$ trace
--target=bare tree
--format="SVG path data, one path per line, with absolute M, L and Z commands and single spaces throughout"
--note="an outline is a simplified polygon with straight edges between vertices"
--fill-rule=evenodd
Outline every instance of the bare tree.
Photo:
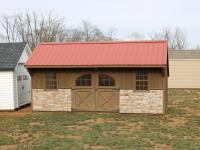
M 130 39 L 139 40 L 144 39 L 144 35 L 141 34 L 137 32 L 133 32 L 127 37 Z
M 186 49 L 188 45 L 187 41 L 187 37 L 181 29 L 177 27 L 173 30 L 172 30 L 169 28 L 163 28 L 163 29 L 161 32 L 157 33 L 152 33 L 149 35 L 150 39 L 164 40 L 162 39 L 164 39 L 168 41 L 168 45 L 169 49 L 175 49 L 177 50 Z
M 20 41 L 29 43 L 30 47 L 33 48 L 40 42 L 47 42 L 64 41 L 65 39 L 65 32 L 66 30 L 64 24 L 64 20 L 55 15 L 52 11 L 44 15 L 43 14 L 39 14 L 35 12 L 27 12 L 25 13 L 18 13 L 17 15 L 11 16 L 2 16 L 1 22 L 1 26 L 2 26 L 5 32 L 4 38 L 5 38 L 7 42 L 13 42 Z
M 9 43 L 11 41 L 10 36 L 11 36 L 10 33 L 10 24 L 9 17 L 7 16 L 3 16 L 2 19 L 1 24 L 4 30 L 5 30 L 6 36 L 6 37 Z
M 152 39 L 159 39 L 157 40 L 161 39 L 160 40 L 164 39 L 170 41 L 172 37 L 172 32 L 170 28 L 163 28 L 161 32 L 156 33 L 156 31 L 154 34 L 154 32 L 150 34 L 149 35 L 150 39 L 154 40 Z
M 18 36 L 16 32 L 16 19 L 11 17 L 11 16 L 4 15 L 3 17 L 2 15 L 2 18 L 1 25 L 4 31 L 5 31 L 5 35 L 1 35 L 1 37 L 5 39 L 6 41 L 10 42 L 14 42 L 18 40 Z
M 88 21 L 84 20 L 81 21 L 81 24 L 75 27 L 67 28 L 66 27 L 64 23 L 64 19 L 59 17 L 52 12 L 47 13 L 45 14 L 33 12 L 30 12 L 26 11 L 28 12 L 19 13 L 15 15 L 11 16 L 5 16 L 7 15 L 2 16 L 0 21 L 4 34 L 0 35 L 0 38 L 8 42 L 27 42 L 30 46 L 32 49 L 40 42 L 45 42 L 68 41 L 106 41 L 113 40 L 113 38 L 114 30 L 110 30 L 107 34 L 103 33 L 97 26 L 92 24 Z
M 66 33 L 66 40 L 69 41 L 105 41 L 112 40 L 112 37 L 108 36 L 107 36 L 96 26 L 92 24 L 88 21 L 84 20 L 82 20 L 80 25 L 74 28 L 68 29 Z
M 83 41 L 83 38 L 81 30 L 80 30 L 76 28 L 70 28 L 72 29 L 67 29 L 66 32 L 66 40 L 69 41 Z
M 197 44 L 195 49 L 198 50 L 200 50 L 200 45 L 198 44 Z
M 106 35 L 107 39 L 107 41 L 110 41 L 117 40 L 116 35 L 115 36 L 117 29 L 113 27 L 110 27 Z
M 186 49 L 188 45 L 187 40 L 187 38 L 183 31 L 182 32 L 180 28 L 176 28 L 174 32 L 174 40 L 175 48 L 179 50 Z

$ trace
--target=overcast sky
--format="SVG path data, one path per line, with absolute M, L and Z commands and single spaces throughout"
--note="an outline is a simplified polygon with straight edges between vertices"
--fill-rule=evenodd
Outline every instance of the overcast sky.
M 20 11 L 33 10 L 44 12 L 53 11 L 60 16 L 66 18 L 67 25 L 79 24 L 81 19 L 85 19 L 98 26 L 105 31 L 112 27 L 117 28 L 116 35 L 119 38 L 124 39 L 132 32 L 138 32 L 144 34 L 148 34 L 152 32 L 156 32 L 160 31 L 164 27 L 172 27 L 170 28 L 180 27 L 187 35 L 189 43 L 194 47 L 195 45 L 200 44 L 200 0 L 1 0 L 0 11 L 0 15 L 7 14 L 11 15 Z

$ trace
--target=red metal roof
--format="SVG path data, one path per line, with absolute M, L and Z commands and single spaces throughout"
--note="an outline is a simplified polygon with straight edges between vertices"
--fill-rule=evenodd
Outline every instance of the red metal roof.
M 145 41 L 132 41 L 100 42 L 76 42 L 54 43 L 42 43 L 37 46 L 34 50 L 31 56 L 25 65 L 29 68 L 36 67 L 47 67 L 49 66 L 54 67 L 58 66 L 62 67 L 85 66 L 117 66 L 152 65 L 167 65 L 167 41 L 159 40 L 160 41 L 154 40 Z

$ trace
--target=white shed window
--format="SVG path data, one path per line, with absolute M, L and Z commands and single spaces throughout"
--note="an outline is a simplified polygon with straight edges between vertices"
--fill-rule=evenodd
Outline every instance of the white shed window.
M 22 81 L 22 76 L 20 75 L 18 76 L 17 77 L 17 81 Z
M 23 75 L 23 80 L 28 80 L 30 78 L 26 75 Z

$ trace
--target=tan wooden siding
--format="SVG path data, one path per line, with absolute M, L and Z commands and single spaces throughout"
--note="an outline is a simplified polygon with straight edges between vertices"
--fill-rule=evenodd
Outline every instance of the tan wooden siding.
M 163 89 L 163 80 L 164 76 L 162 74 L 161 70 L 154 70 L 156 71 L 151 71 L 149 74 L 149 87 L 151 90 L 162 89 Z
M 58 87 L 62 89 L 66 88 L 67 89 L 72 87 L 73 83 L 72 77 L 73 77 L 72 73 L 66 72 L 59 72 L 57 78 L 58 76 Z
M 94 70 L 73 70 L 57 69 L 58 75 L 57 73 L 58 83 L 58 88 L 64 89 L 65 88 L 74 88 L 75 86 L 75 82 L 76 78 L 83 74 L 87 73 L 96 73 L 94 72 L 101 73 L 105 73 L 111 76 L 115 79 L 116 88 L 128 90 L 135 90 L 135 79 L 136 81 L 135 69 L 101 69 L 96 71 Z M 149 89 L 163 89 L 163 80 L 164 76 L 162 74 L 162 70 L 160 69 L 150 69 L 149 72 Z M 41 70 L 34 71 L 34 68 L 31 72 L 32 74 L 32 88 L 34 89 L 45 88 L 45 83 L 44 78 L 45 70 L 41 69 Z
M 32 88 L 35 89 L 43 89 L 44 87 L 44 72 L 34 72 L 33 70 L 32 75 Z
M 125 87 L 120 86 L 120 88 L 127 90 L 126 89 L 128 90 L 131 89 L 135 90 L 135 88 L 136 76 L 134 71 L 128 70 L 129 71 L 125 71 L 124 86 Z
M 200 60 L 169 60 L 169 74 L 168 87 L 171 88 L 200 88 Z

